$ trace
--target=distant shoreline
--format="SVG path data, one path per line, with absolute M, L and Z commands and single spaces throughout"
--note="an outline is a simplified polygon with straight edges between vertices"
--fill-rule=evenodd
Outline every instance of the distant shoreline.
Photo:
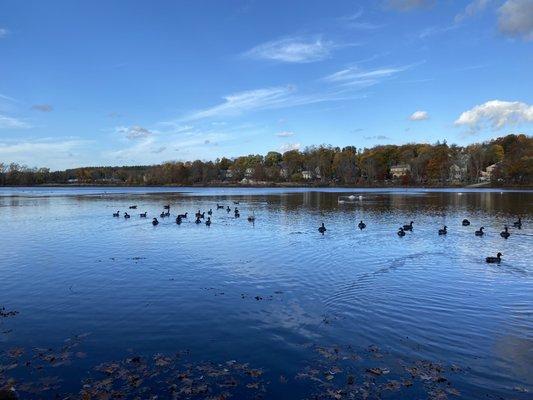
M 266 188 L 307 188 L 311 189 L 328 188 L 332 189 L 336 188 L 343 189 L 520 189 L 533 190 L 533 186 L 525 185 L 494 185 L 489 183 L 485 184 L 457 185 L 424 185 L 422 186 L 416 185 L 349 185 L 313 184 L 308 184 L 284 182 L 279 183 L 270 182 L 263 184 L 242 184 L 238 183 L 216 184 L 206 184 L 184 185 L 173 184 L 165 185 L 140 185 L 118 184 L 102 184 L 96 183 L 78 184 L 53 184 L 31 185 L 19 185 L 15 186 L 9 185 L 0 185 L 0 188 L 20 188 L 24 187 L 39 188 L 87 188 L 91 187 L 106 188 L 155 188 L 159 187 L 164 188 Z

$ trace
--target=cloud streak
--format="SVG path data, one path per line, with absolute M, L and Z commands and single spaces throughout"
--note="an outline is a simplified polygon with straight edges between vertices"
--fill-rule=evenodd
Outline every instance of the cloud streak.
M 411 65 L 405 65 L 407 66 L 393 67 L 385 67 L 372 70 L 362 70 L 356 66 L 347 68 L 334 73 L 323 78 L 324 81 L 332 83 L 336 83 L 341 85 L 355 87 L 353 86 L 361 87 L 372 86 L 399 73 L 407 70 L 413 66 Z
M 329 58 L 333 50 L 338 47 L 334 42 L 324 40 L 318 37 L 312 38 L 292 37 L 272 41 L 261 44 L 251 49 L 244 54 L 248 58 L 268 60 L 289 63 L 308 63 L 320 61 Z
M 31 128 L 31 125 L 19 119 L 0 114 L 0 129 L 24 129 Z
M 53 111 L 53 106 L 48 104 L 36 104 L 31 107 L 32 110 L 34 110 L 42 112 L 49 112 Z

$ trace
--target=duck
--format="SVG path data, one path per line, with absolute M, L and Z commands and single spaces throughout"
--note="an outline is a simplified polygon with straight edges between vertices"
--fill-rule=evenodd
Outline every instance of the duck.
M 508 228 L 506 225 L 504 228 L 504 231 L 500 232 L 500 236 L 506 239 L 510 236 L 510 233 L 508 232 Z
M 187 218 L 188 213 L 187 212 L 183 214 L 179 214 L 178 217 L 185 218 L 183 219 Z
M 211 216 L 213 212 L 211 208 L 210 210 L 209 208 L 208 215 Z
M 398 235 L 398 236 L 402 237 L 405 236 L 406 232 L 405 234 L 405 231 L 403 227 L 400 227 L 397 233 Z
M 147 212 L 143 212 L 145 213 L 140 213 L 140 217 L 142 218 L 146 218 L 147 216 Z
M 200 224 L 201 222 L 201 220 L 198 216 L 195 221 L 196 224 Z
M 155 226 L 159 224 L 159 220 L 158 222 L 157 218 L 154 217 L 152 221 L 152 225 Z
M 480 227 L 480 229 L 476 231 L 475 230 L 475 235 L 478 236 L 483 236 L 484 234 L 483 229 L 484 231 L 484 227 Z
M 499 252 L 498 252 L 496 256 L 497 257 L 490 257 L 492 256 L 486 257 L 486 262 L 489 263 L 500 263 L 501 261 L 501 257 L 503 254 Z
M 468 226 L 470 225 L 470 221 L 467 219 L 463 219 L 462 224 L 464 226 Z
M 231 210 L 229 206 L 227 206 L 226 210 L 228 213 L 232 211 Z
M 168 211 L 164 213 L 165 217 L 169 217 L 170 216 L 170 212 Z
M 251 216 L 250 214 L 247 218 L 248 221 L 250 222 L 254 222 L 255 220 L 255 215 L 253 211 Z
M 446 235 L 447 233 L 447 226 L 444 226 L 443 229 L 439 229 L 438 232 L 439 235 Z
M 202 220 L 205 216 L 205 212 L 201 213 L 199 209 L 198 212 L 195 214 L 196 218 L 201 218 Z
M 233 201 L 233 204 L 237 205 L 241 203 L 238 201 Z
M 403 230 L 406 231 L 412 231 L 413 229 L 413 221 L 412 221 L 407 225 L 403 225 Z
M 129 209 L 137 209 L 137 206 L 135 205 L 131 205 L 133 206 L 129 206 Z
M 217 210 L 220 209 L 224 209 L 224 205 L 219 205 L 217 202 L 216 206 Z
M 520 229 L 522 225 L 521 219 L 519 216 L 518 220 L 513 223 L 513 226 L 518 228 Z
M 322 234 L 324 234 L 326 231 L 327 230 L 324 223 L 322 223 L 320 227 L 319 226 L 318 231 Z
M 160 216 L 161 218 L 165 218 L 166 215 L 165 212 L 161 212 Z
M 117 213 L 113 213 L 113 217 L 119 217 L 120 215 L 120 211 L 115 212 Z
M 234 214 L 235 218 L 239 218 L 240 217 L 240 213 L 238 209 L 235 209 L 235 210 Z
M 366 228 L 366 224 L 361 220 L 358 225 L 359 229 L 361 229 L 361 230 L 365 228 Z
M 176 224 L 180 225 L 182 222 L 182 218 L 179 214 L 176 218 Z
M 209 216 L 205 222 L 205 225 L 208 226 L 212 225 L 211 224 L 211 219 Z
M 124 214 L 124 218 L 127 219 L 131 218 L 130 217 L 130 216 L 126 211 Z

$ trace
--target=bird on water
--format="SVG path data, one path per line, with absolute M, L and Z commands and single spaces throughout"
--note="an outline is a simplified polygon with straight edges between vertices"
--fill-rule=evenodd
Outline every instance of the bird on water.
M 498 252 L 496 257 L 491 257 L 493 256 L 486 257 L 486 262 L 489 263 L 500 263 L 501 261 L 501 257 L 503 254 L 499 252 Z

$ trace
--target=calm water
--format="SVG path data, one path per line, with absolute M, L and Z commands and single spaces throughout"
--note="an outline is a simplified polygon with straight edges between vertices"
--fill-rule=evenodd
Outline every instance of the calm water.
M 0 388 L 14 387 L 21 398 L 76 398 L 91 392 L 94 398 L 153 398 L 266 398 L 271 399 L 328 398 L 490 398 L 531 399 L 533 388 L 533 192 L 384 190 L 224 189 L 126 189 L 4 189 L 0 189 L 0 220 L 2 235 L 0 309 Z M 214 208 L 211 227 L 194 223 L 194 211 Z M 499 234 L 505 224 L 511 224 L 520 214 L 524 227 L 510 229 L 511 237 L 505 241 Z M 161 219 L 155 228 L 149 222 L 162 211 L 164 204 L 171 204 L 171 218 Z M 215 207 L 216 203 L 233 206 L 239 200 L 240 219 Z M 399 226 L 414 220 L 414 231 L 401 239 L 395 234 Z M 503 252 L 502 264 L 485 264 L 484 257 Z M 180 226 L 175 225 L 175 214 L 189 212 L 189 218 Z M 112 218 L 115 210 L 130 211 L 132 219 Z M 449 235 L 439 237 L 436 230 L 447 224 Z M 316 230 L 322 221 L 328 229 L 323 237 Z M 485 226 L 485 237 L 473 236 L 480 226 Z M 460 225 L 465 216 L 473 223 L 468 228 Z M 361 231 L 355 226 L 362 219 L 368 227 Z M 256 217 L 254 225 L 246 220 L 253 211 Z M 140 219 L 138 213 L 147 211 L 149 219 Z M 134 203 L 138 210 L 127 210 Z

